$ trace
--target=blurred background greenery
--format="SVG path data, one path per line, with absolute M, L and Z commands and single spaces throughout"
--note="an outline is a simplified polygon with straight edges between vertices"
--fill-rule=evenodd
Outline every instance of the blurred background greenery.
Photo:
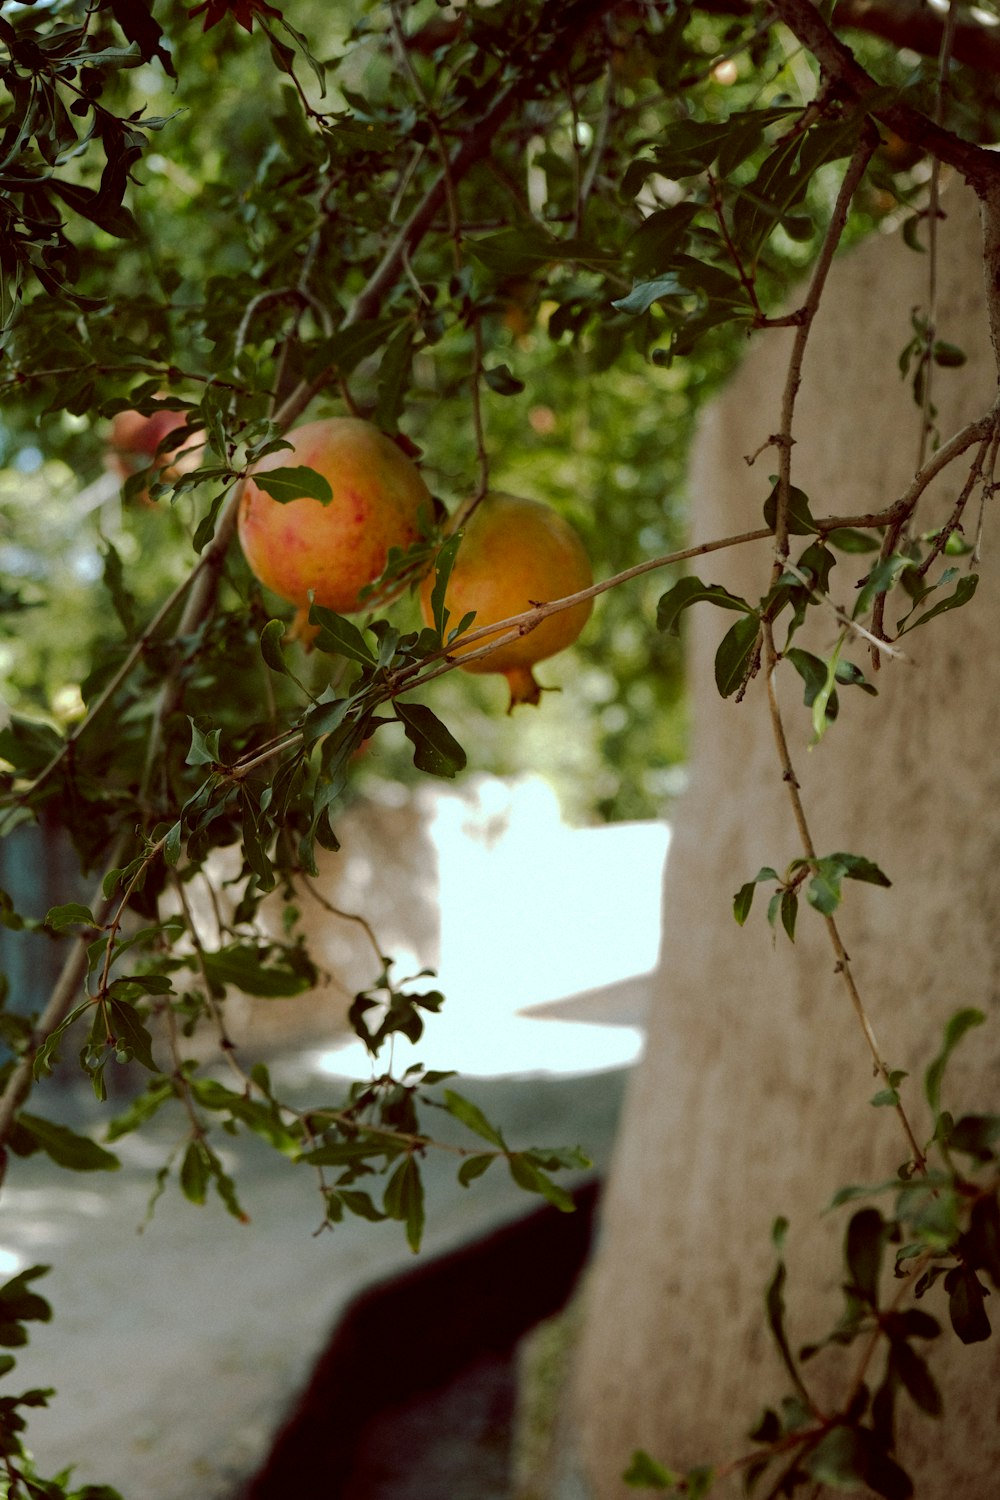
M 29 290 L 31 348 L 10 344 L 18 375 L 4 383 L 0 447 L 0 691 L 17 710 L 71 725 L 157 602 L 191 567 L 191 537 L 205 509 L 204 491 L 144 501 L 109 478 L 108 423 L 115 410 L 157 388 L 196 403 L 209 370 L 241 421 L 262 416 L 260 387 L 307 374 L 331 322 L 349 302 L 373 260 L 400 133 L 420 137 L 413 100 L 402 99 L 383 6 L 302 0 L 294 14 L 318 58 L 336 63 L 323 104 L 338 123 L 323 138 L 308 127 L 301 100 L 320 96 L 301 57 L 295 85 L 275 66 L 266 36 L 223 23 L 204 33 L 176 7 L 163 19 L 181 87 L 155 62 L 112 76 L 106 99 L 155 127 L 127 199 L 139 230 L 128 240 L 82 224 L 75 292 L 110 297 L 104 310 L 76 312 Z M 503 373 L 481 391 L 490 484 L 552 503 L 580 529 L 599 579 L 685 544 L 690 510 L 684 468 L 699 409 L 746 345 L 744 323 L 711 328 L 692 351 L 674 358 L 669 314 L 656 303 L 638 319 L 613 309 L 643 265 L 637 226 L 657 202 L 633 204 L 618 188 L 634 154 L 672 118 L 724 118 L 737 109 L 780 107 L 813 89 L 811 66 L 778 27 L 748 34 L 748 19 L 717 8 L 664 7 L 645 54 L 610 47 L 604 65 L 615 87 L 576 88 L 557 111 L 539 101 L 536 134 L 515 141 L 510 157 L 475 169 L 463 187 L 463 215 L 486 233 L 540 219 L 563 232 L 577 205 L 583 148 L 603 140 L 586 226 L 594 240 L 621 246 L 620 261 L 524 267 L 516 257 L 454 260 L 442 233 L 379 311 L 416 317 L 420 331 L 399 353 L 403 377 L 394 382 L 386 359 L 363 358 L 350 377 L 350 402 L 416 443 L 430 488 L 450 511 L 476 486 L 480 462 L 469 400 L 472 325 L 455 312 L 465 296 L 478 307 L 487 369 Z M 655 632 L 655 600 L 679 575 L 669 568 L 603 595 L 579 644 L 541 668 L 543 685 L 561 690 L 507 718 L 503 680 L 452 674 L 425 690 L 480 772 L 546 774 L 575 822 L 661 817 L 682 783 L 687 733 L 680 644 Z M 254 644 L 262 623 L 286 607 L 261 593 L 236 555 L 227 576 L 226 665 L 230 716 L 251 710 L 288 686 L 268 679 Z M 886 151 L 853 218 L 850 237 L 898 222 L 925 175 L 921 161 Z M 761 266 L 760 286 L 777 296 L 814 253 L 830 180 L 820 171 L 793 232 L 775 231 Z M 150 689 L 163 666 L 152 652 L 108 743 L 118 761 L 139 758 Z M 416 71 L 432 86 L 433 32 L 451 12 L 424 1 L 405 10 Z M 316 257 L 311 280 L 327 305 L 294 308 L 302 345 L 274 369 L 305 253 Z M 359 778 L 412 776 L 406 744 L 384 731 L 359 767 Z M 909 78 L 924 65 L 869 39 L 882 71 Z M 481 9 L 480 24 L 519 25 L 516 5 Z M 337 391 L 318 397 L 312 414 L 345 410 Z M 686 67 L 696 80 L 681 93 L 666 83 Z M 412 598 L 395 606 L 403 621 L 417 620 Z M 97 171 L 85 154 L 76 169 L 84 183 Z M 314 681 L 329 662 L 300 663 Z M 405 182 L 390 213 L 403 215 Z M 349 196 L 350 222 L 336 215 Z

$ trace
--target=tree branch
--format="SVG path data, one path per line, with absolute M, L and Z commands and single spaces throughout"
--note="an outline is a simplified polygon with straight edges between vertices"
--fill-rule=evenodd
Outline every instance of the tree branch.
M 954 134 L 900 100 L 885 101 L 883 89 L 857 61 L 851 49 L 833 33 L 811 0 L 771 0 L 773 11 L 817 60 L 826 76 L 842 94 L 860 103 L 871 101 L 871 114 L 905 140 L 919 147 L 958 171 L 981 198 L 991 189 L 1000 185 L 1000 161 L 995 154 Z
M 940 12 L 929 7 L 924 0 L 837 0 L 836 17 L 837 29 L 852 29 L 876 36 L 927 57 L 939 55 L 945 24 Z M 1000 73 L 1000 32 L 960 16 L 955 25 L 953 55 L 957 61 L 977 72 Z M 749 0 L 699 0 L 699 8 L 712 14 L 733 15 L 750 18 L 753 10 Z
M 346 314 L 341 327 L 346 328 L 376 315 L 385 297 L 402 274 L 410 258 L 446 202 L 449 192 L 479 160 L 489 155 L 496 134 L 518 104 L 525 102 L 553 69 L 564 69 L 568 49 L 605 13 L 613 9 L 618 0 L 577 0 L 577 4 L 565 6 L 564 23 L 554 41 L 538 55 L 526 73 L 517 76 L 498 96 L 491 107 L 467 132 L 386 250 L 382 258 Z M 304 384 L 285 403 L 281 413 L 287 422 L 296 420 L 316 392 Z

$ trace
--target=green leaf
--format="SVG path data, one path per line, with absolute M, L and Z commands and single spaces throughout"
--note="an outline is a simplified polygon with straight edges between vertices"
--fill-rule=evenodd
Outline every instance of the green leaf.
M 629 1466 L 622 1476 L 623 1482 L 630 1487 L 652 1489 L 674 1489 L 681 1483 L 682 1475 L 667 1469 L 643 1450 L 637 1450 L 633 1453 Z
M 853 1491 L 868 1486 L 887 1500 L 907 1500 L 913 1492 L 912 1483 L 902 1469 L 878 1447 L 872 1434 L 865 1430 L 844 1424 L 839 1424 L 830 1428 L 814 1449 L 805 1457 L 804 1468 L 813 1479 L 834 1489 Z
M 287 629 L 285 622 L 279 619 L 271 619 L 265 626 L 260 635 L 260 647 L 261 655 L 265 663 L 271 670 L 283 675 L 288 675 L 288 669 L 280 646 Z
M 844 659 L 839 659 L 836 664 L 835 674 L 837 682 L 843 685 L 856 686 L 868 695 L 877 696 L 879 691 L 866 679 L 861 671 L 854 663 Z
M 715 1470 L 709 1466 L 696 1466 L 687 1471 L 683 1479 L 685 1500 L 704 1500 L 714 1486 L 716 1475 Z
M 502 1135 L 488 1120 L 476 1104 L 452 1090 L 444 1090 L 443 1100 L 446 1110 L 469 1129 L 502 1151 L 506 1149 Z
M 466 238 L 465 243 L 472 255 L 492 272 L 504 276 L 522 273 L 530 274 L 547 265 L 586 262 L 597 264 L 613 264 L 621 258 L 617 248 L 604 249 L 595 243 L 577 238 L 558 239 L 549 234 L 540 224 L 532 223 L 507 229 L 476 239 Z
M 869 1103 L 874 1107 L 895 1107 L 900 1104 L 900 1096 L 897 1088 L 889 1088 L 877 1091 L 875 1095 L 870 1099 Z
M 873 567 L 857 597 L 852 613 L 852 619 L 858 620 L 868 613 L 878 595 L 889 591 L 901 573 L 917 566 L 912 558 L 897 554 L 879 562 Z
M 505 363 L 490 368 L 483 368 L 483 378 L 491 390 L 502 396 L 510 396 L 518 394 L 526 388 L 523 381 L 514 376 L 509 367 Z
M 747 601 L 733 594 L 722 586 L 702 583 L 697 577 L 689 576 L 682 579 L 662 596 L 658 602 L 656 623 L 658 630 L 674 636 L 679 636 L 679 619 L 682 612 L 696 602 L 705 601 L 727 609 L 738 611 L 757 618 L 756 612 Z
M 969 1226 L 962 1240 L 962 1252 L 965 1260 L 972 1270 L 981 1269 L 987 1272 L 995 1288 L 1000 1289 L 1000 1209 L 996 1194 L 992 1193 L 977 1198 L 971 1210 Z
M 191 745 L 185 760 L 186 765 L 215 765 L 219 763 L 219 748 L 222 728 L 203 730 L 195 720 L 189 716 L 188 720 L 191 730 Z
M 326 506 L 333 500 L 333 492 L 328 480 L 314 469 L 306 466 L 287 466 L 253 472 L 251 477 L 255 486 L 283 505 L 303 498 L 313 499 Z
M 111 1021 L 119 1047 L 124 1047 L 145 1067 L 154 1073 L 159 1071 L 151 1053 L 152 1039 L 134 1006 L 124 1000 L 110 999 L 109 1006 Z
M 841 898 L 841 882 L 842 871 L 836 863 L 821 859 L 816 864 L 816 871 L 807 888 L 807 901 L 824 916 L 830 916 L 839 905 Z
M 962 366 L 966 363 L 967 357 L 964 351 L 954 344 L 946 341 L 939 340 L 934 343 L 932 350 L 932 356 L 935 363 L 944 368 L 953 368 Z
M 414 325 L 407 321 L 391 337 L 385 347 L 379 369 L 377 384 L 378 399 L 372 420 L 379 429 L 389 435 L 394 435 L 397 431 L 411 373 L 414 344 Z
M 37 1264 L 24 1270 L 0 1286 L 0 1319 L 5 1323 L 28 1321 L 50 1322 L 52 1315 L 51 1307 L 46 1300 L 28 1289 L 30 1282 L 48 1273 L 51 1268 L 47 1265 Z
M 8 725 L 0 731 L 0 756 L 26 775 L 36 774 L 65 749 L 65 742 L 55 729 L 44 723 L 31 720 L 12 714 Z
M 303 743 L 308 748 L 321 738 L 332 733 L 340 727 L 351 708 L 355 700 L 349 697 L 326 700 L 321 699 L 306 716 L 303 722 Z
M 964 1344 L 983 1342 L 991 1338 L 991 1326 L 985 1310 L 985 1299 L 986 1291 L 973 1271 L 963 1265 L 951 1269 L 945 1277 L 944 1286 L 949 1295 L 949 1314 L 953 1329 Z
M 320 343 L 312 352 L 312 361 L 318 371 L 331 365 L 342 375 L 349 375 L 363 359 L 381 349 L 403 319 L 399 314 L 370 320 L 362 320 L 339 331 Z
M 762 867 L 752 881 L 746 882 L 734 896 L 734 916 L 739 925 L 744 925 L 751 908 L 756 884 L 766 881 L 780 882 L 780 878 L 775 870 L 770 867 Z
M 694 294 L 691 289 L 683 284 L 675 273 L 671 272 L 636 284 L 629 294 L 612 302 L 613 307 L 624 313 L 637 316 L 646 313 L 655 301 L 670 297 L 690 297 Z
M 801 489 L 790 485 L 787 516 L 787 527 L 790 535 L 803 535 L 815 533 L 817 528 L 811 514 L 807 495 Z M 777 524 L 778 483 L 776 481 L 764 504 L 763 515 L 765 525 L 774 531 Z
M 229 485 L 213 498 L 208 509 L 196 528 L 193 539 L 193 547 L 196 553 L 200 554 L 213 538 L 215 530 L 215 526 L 223 501 L 228 491 L 233 486 Z
M 184 1196 L 198 1206 L 205 1204 L 211 1173 L 207 1150 L 201 1140 L 190 1140 L 186 1148 L 179 1173 L 180 1185 Z
M 155 1114 L 163 1104 L 174 1097 L 174 1089 L 171 1080 L 153 1082 L 146 1091 L 136 1097 L 125 1110 L 109 1123 L 105 1138 L 110 1142 L 115 1141 L 137 1129 Z
M 14 903 L 10 895 L 7 891 L 0 889 L 0 926 L 13 931 L 20 931 L 24 929 L 24 919 L 14 908 Z
M 807 890 L 807 899 L 812 906 L 824 915 L 829 916 L 835 911 L 841 900 L 841 879 L 848 878 L 886 888 L 892 883 L 874 862 L 863 857 L 843 852 L 837 852 L 817 860 L 814 867 L 814 873 Z
M 725 634 L 716 652 L 714 668 L 716 685 L 721 696 L 726 699 L 743 686 L 752 670 L 756 655 L 760 626 L 759 616 L 754 612 L 737 621 Z
M 945 1026 L 942 1048 L 926 1070 L 924 1084 L 925 1094 L 936 1122 L 940 1112 L 940 1096 L 941 1084 L 951 1055 L 968 1031 L 984 1023 L 986 1019 L 985 1013 L 973 1008 L 965 1008 L 954 1014 Z
M 797 1391 L 805 1395 L 804 1387 L 788 1342 L 784 1324 L 785 1306 L 783 1293 L 787 1275 L 785 1263 L 779 1259 L 774 1273 L 765 1293 L 765 1306 L 769 1328 L 783 1363 Z M 788 1222 L 780 1218 L 776 1221 L 773 1237 L 780 1252 Z
M 559 259 L 558 246 L 551 236 L 538 224 L 510 228 L 466 242 L 473 256 L 493 272 L 503 275 L 535 272 L 540 265 L 547 265 Z
M 487 1171 L 497 1158 L 491 1154 L 483 1154 L 469 1157 L 464 1160 L 458 1170 L 458 1181 L 463 1187 L 467 1187 L 477 1178 Z
M 43 925 L 57 931 L 71 925 L 81 925 L 93 928 L 97 926 L 90 908 L 79 903 L 68 903 L 63 905 L 50 908 L 43 921 Z
M 420 1249 L 424 1224 L 424 1191 L 419 1165 L 414 1155 L 410 1152 L 395 1169 L 386 1186 L 383 1202 L 384 1211 L 390 1217 L 405 1223 L 407 1240 L 414 1254 Z
M 753 181 L 742 189 L 733 211 L 732 228 L 737 247 L 750 262 L 756 260 L 773 229 L 800 205 L 812 178 L 822 165 L 850 153 L 854 147 L 861 121 L 857 113 L 849 113 L 843 120 L 832 124 L 818 122 L 803 135 L 791 133 L 781 138 L 761 165 Z
M 984 1162 L 989 1161 L 996 1153 L 995 1149 L 1000 1140 L 1000 1115 L 991 1114 L 987 1115 L 965 1115 L 952 1125 L 947 1136 L 948 1150 L 958 1151 L 972 1155 Z
M 39 1147 L 59 1166 L 75 1171 L 118 1170 L 120 1162 L 116 1156 L 85 1136 L 79 1135 L 67 1127 L 22 1111 L 18 1118 L 19 1125 L 31 1135 Z
M 133 239 L 139 236 L 138 224 L 129 210 L 120 203 L 115 203 L 107 194 L 79 184 L 70 183 L 52 176 L 48 178 L 48 189 L 64 201 L 77 214 L 95 224 L 114 237 L 124 239 Z
M 926 1362 L 906 1341 L 893 1339 L 892 1344 L 892 1366 L 914 1403 L 930 1416 L 938 1417 L 942 1414 L 943 1406 L 941 1394 Z
M 309 623 L 321 627 L 313 643 L 314 648 L 328 654 L 342 656 L 366 666 L 376 666 L 376 657 L 361 631 L 352 621 L 322 606 L 313 604 L 309 612 Z
M 445 606 L 445 599 L 448 583 L 462 539 L 462 532 L 457 532 L 447 538 L 438 551 L 435 561 L 435 581 L 431 596 L 431 611 L 439 640 L 444 641 L 449 614 Z
M 433 775 L 450 778 L 465 768 L 467 761 L 466 754 L 447 728 L 428 707 L 421 704 L 408 703 L 398 700 L 394 704 L 395 715 L 403 723 L 405 735 L 414 747 L 413 762 L 418 769 Z
M 845 1259 L 852 1290 L 872 1308 L 877 1308 L 879 1299 L 879 1283 L 886 1229 L 881 1213 L 876 1208 L 864 1208 L 855 1213 L 850 1220 L 845 1237 Z
M 115 610 L 127 636 L 131 637 L 135 632 L 135 599 L 126 587 L 123 565 L 120 555 L 112 542 L 107 541 L 104 556 L 103 581 L 110 595 Z
M 647 216 L 632 235 L 628 243 L 628 251 L 634 272 L 640 277 L 662 272 L 674 254 L 685 243 L 691 222 L 699 211 L 699 205 L 690 201 L 683 201 L 669 208 L 657 210 Z
M 905 624 L 899 630 L 900 635 L 909 632 L 940 614 L 965 605 L 975 594 L 979 579 L 979 574 L 969 574 L 962 578 L 951 595 L 928 610 L 911 623 Z
M 775 1443 L 782 1434 L 782 1424 L 777 1412 L 772 1408 L 765 1408 L 761 1416 L 748 1434 L 751 1441 L 767 1444 Z
M 740 926 L 744 925 L 750 912 L 755 891 L 755 882 L 746 882 L 734 896 L 733 907 L 735 919 Z
M 207 979 L 220 993 L 229 985 L 246 994 L 273 999 L 287 998 L 303 993 L 313 981 L 309 974 L 287 964 L 268 962 L 270 950 L 266 945 L 261 947 L 252 944 L 234 943 L 213 952 L 203 952 L 201 959 Z
M 795 931 L 798 909 L 798 897 L 795 889 L 790 888 L 782 891 L 780 910 L 782 925 L 789 940 L 794 942 Z
M 575 1206 L 572 1197 L 564 1190 L 557 1186 L 538 1165 L 537 1154 L 533 1152 L 513 1152 L 508 1158 L 508 1164 L 511 1176 L 517 1185 L 526 1191 L 539 1194 L 545 1198 L 562 1212 L 574 1212 Z
M 851 528 L 838 528 L 826 533 L 826 542 L 840 551 L 851 554 L 860 554 L 877 551 L 880 545 L 879 539 L 866 532 Z
M 164 839 L 164 859 L 169 868 L 173 868 L 177 866 L 180 857 L 182 845 L 182 828 L 181 821 L 177 820 L 168 831 Z
M 828 664 L 815 655 L 800 648 L 791 647 L 784 652 L 784 657 L 793 665 L 805 684 L 804 695 L 804 702 L 807 707 L 811 707 L 828 686 L 830 675 Z M 832 687 L 826 694 L 825 707 L 825 714 L 832 722 L 837 716 L 838 709 L 836 695 Z
M 885 888 L 891 887 L 892 882 L 881 870 L 876 863 L 864 857 L 845 852 L 836 852 L 827 857 L 829 861 L 834 862 L 839 865 L 845 877 Z
M 352 1214 L 369 1222 L 384 1222 L 386 1217 L 375 1205 L 369 1194 L 363 1191 L 339 1187 L 336 1191 L 336 1197 Z

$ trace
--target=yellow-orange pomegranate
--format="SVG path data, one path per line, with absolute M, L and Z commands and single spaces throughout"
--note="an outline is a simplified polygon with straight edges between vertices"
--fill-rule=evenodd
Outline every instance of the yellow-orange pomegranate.
M 449 627 L 454 629 L 468 612 L 476 612 L 472 630 L 520 614 L 536 604 L 554 601 L 589 587 L 593 580 L 590 563 L 580 538 L 567 521 L 546 504 L 500 492 L 490 492 L 478 506 L 465 527 L 446 589 L 445 604 L 450 614 Z M 592 600 L 586 600 L 546 617 L 534 629 L 479 659 L 463 664 L 461 657 L 488 644 L 489 636 L 454 652 L 463 670 L 476 673 L 502 673 L 510 686 L 510 708 L 525 702 L 537 704 L 542 693 L 532 671 L 535 664 L 562 651 L 579 636 L 591 612 Z M 432 623 L 431 599 L 435 580 L 433 572 L 421 584 L 421 609 L 428 624 Z
M 238 533 L 249 567 L 264 586 L 298 606 L 302 617 L 311 591 L 317 604 L 344 614 L 362 609 L 361 591 L 383 572 L 390 547 L 405 548 L 419 537 L 421 521 L 433 511 L 431 497 L 416 466 L 390 438 L 364 419 L 345 417 L 310 422 L 287 434 L 293 449 L 282 449 L 264 459 L 254 472 L 301 465 L 315 470 L 328 480 L 334 495 L 327 505 L 306 495 L 282 504 L 249 480 L 238 513 Z

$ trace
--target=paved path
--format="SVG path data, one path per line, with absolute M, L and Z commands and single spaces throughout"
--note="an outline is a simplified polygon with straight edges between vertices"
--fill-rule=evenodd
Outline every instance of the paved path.
M 303 1384 L 346 1303 L 362 1288 L 413 1263 L 399 1224 L 370 1225 L 354 1219 L 332 1233 L 314 1234 L 321 1213 L 310 1173 L 272 1155 L 257 1141 L 223 1138 L 251 1225 L 241 1227 L 217 1203 L 191 1207 L 171 1184 L 147 1227 L 139 1233 L 156 1170 L 176 1137 L 162 1127 L 119 1144 L 124 1169 L 117 1173 L 68 1175 L 35 1158 L 13 1162 L 0 1210 L 0 1245 L 30 1263 L 50 1263 L 54 1269 L 37 1286 L 54 1306 L 53 1323 L 31 1325 L 31 1338 L 4 1390 L 54 1384 L 58 1395 L 30 1420 L 29 1443 L 44 1475 L 74 1462 L 76 1482 L 111 1482 L 127 1500 L 227 1500 L 264 1459 L 274 1432 Z M 455 1083 L 506 1129 L 511 1145 L 582 1145 L 600 1168 L 607 1162 L 624 1079 L 621 1069 L 576 1076 L 468 1079 Z M 454 1158 L 429 1160 L 427 1254 L 449 1248 L 535 1205 L 495 1167 L 467 1191 L 454 1178 Z M 303 1078 L 301 1060 L 288 1060 L 288 1087 L 308 1089 L 313 1103 L 333 1081 Z

